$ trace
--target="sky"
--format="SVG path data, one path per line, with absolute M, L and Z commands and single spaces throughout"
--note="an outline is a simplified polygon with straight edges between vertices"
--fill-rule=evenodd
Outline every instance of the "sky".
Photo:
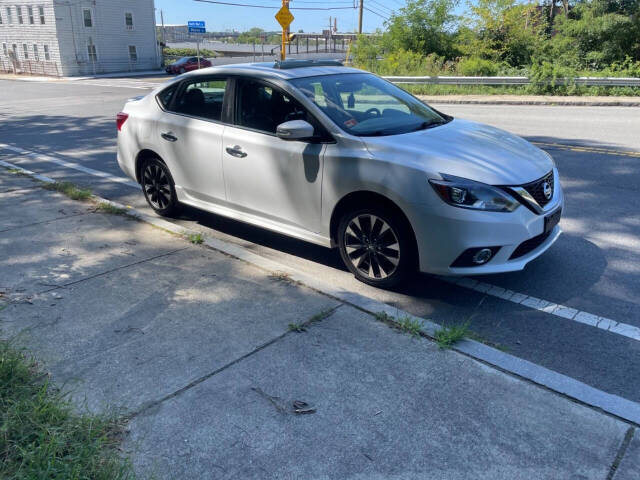
M 281 0 L 219 0 L 229 3 L 238 3 L 247 5 L 266 6 L 274 8 L 257 8 L 208 3 L 192 0 L 155 0 L 157 24 L 160 24 L 160 10 L 163 11 L 165 24 L 185 24 L 190 20 L 205 20 L 207 31 L 217 31 L 234 30 L 245 31 L 253 27 L 259 27 L 269 31 L 277 31 L 280 27 L 274 16 L 282 4 Z M 329 17 L 337 18 L 339 32 L 354 32 L 358 26 L 358 9 L 353 6 L 359 4 L 359 0 L 290 0 L 290 7 L 295 18 L 290 31 L 320 32 L 324 29 L 328 29 Z M 382 27 L 385 19 L 389 17 L 392 11 L 404 5 L 404 0 L 364 0 L 363 31 L 370 32 Z M 330 10 L 296 10 L 296 7 L 303 8 L 332 9 Z

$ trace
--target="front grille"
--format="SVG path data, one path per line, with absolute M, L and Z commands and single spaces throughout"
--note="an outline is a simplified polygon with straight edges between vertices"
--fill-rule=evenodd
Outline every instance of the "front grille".
M 552 232 L 550 231 L 525 241 L 518 246 L 514 251 L 510 257 L 509 260 L 515 259 L 523 256 L 529 253 L 537 248 L 545 242 Z
M 542 208 L 553 198 L 554 190 L 554 175 L 552 171 L 540 179 L 530 183 L 522 186 L 535 200 Z M 551 190 L 551 194 L 548 199 L 544 193 L 544 186 L 546 182 Z

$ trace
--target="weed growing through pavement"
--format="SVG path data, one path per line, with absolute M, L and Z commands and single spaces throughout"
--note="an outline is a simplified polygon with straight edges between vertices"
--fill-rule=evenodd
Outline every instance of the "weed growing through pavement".
M 35 478 L 114 480 L 134 479 L 130 463 L 118 454 L 119 439 L 123 426 L 121 422 L 102 416 L 77 414 L 64 394 L 57 391 L 47 380 L 47 375 L 39 371 L 35 363 L 5 342 L 0 341 L 0 416 L 2 423 L 0 439 L 0 478 L 28 479 Z
M 301 333 L 306 331 L 306 329 L 304 325 L 296 323 L 289 323 L 288 326 L 289 331 L 292 331 L 297 333 Z
M 55 182 L 43 185 L 43 188 L 61 193 L 74 200 L 85 200 L 91 197 L 92 193 L 90 189 L 83 189 L 78 187 L 70 182 Z
M 277 272 L 271 272 L 269 275 L 270 278 L 274 280 L 286 281 L 290 281 L 290 276 L 288 273 L 280 271 L 275 271 Z
M 100 202 L 96 207 L 96 211 L 100 211 L 100 212 L 109 214 L 118 215 L 126 215 L 126 209 L 124 208 L 117 207 L 107 202 Z
M 199 245 L 203 243 L 204 239 L 201 233 L 196 233 L 194 234 L 190 234 L 188 237 L 189 241 L 194 244 Z
M 379 312 L 375 314 L 377 320 L 385 323 L 405 333 L 408 333 L 413 336 L 416 337 L 420 336 L 422 326 L 422 322 L 409 316 L 402 317 L 397 319 L 391 315 L 390 315 L 385 312 Z
M 445 325 L 439 330 L 435 332 L 434 338 L 439 347 L 443 349 L 451 348 L 454 344 L 461 340 L 468 335 L 468 329 L 469 323 L 467 323 L 460 325 L 447 326 Z

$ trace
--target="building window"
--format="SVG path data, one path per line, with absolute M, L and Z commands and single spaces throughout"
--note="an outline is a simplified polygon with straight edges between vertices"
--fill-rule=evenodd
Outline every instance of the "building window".
M 39 61 L 39 52 L 37 44 L 33 44 L 33 49 L 34 59 L 35 61 Z
M 23 44 L 23 50 L 24 58 L 25 60 L 29 59 L 29 56 L 27 44 Z
M 35 22 L 33 8 L 32 6 L 28 6 L 27 9 L 29 21 L 29 24 L 33 25 Z
M 125 12 L 125 25 L 127 30 L 134 30 L 133 15 L 131 12 Z
M 0 10 L 0 25 L 3 24 L 2 13 Z
M 17 46 L 16 44 L 12 44 L 12 51 L 15 58 L 17 61 L 18 55 L 17 50 Z
M 88 44 L 87 48 L 89 59 L 92 63 L 97 61 L 97 55 L 96 46 L 93 44 Z
M 45 58 L 46 61 L 50 61 L 50 54 L 48 45 L 43 45 L 44 54 Z
M 6 7 L 7 20 L 8 24 L 12 24 L 13 23 L 13 19 L 12 14 L 11 7 Z
M 18 24 L 23 24 L 22 7 L 20 6 L 16 6 L 16 10 L 17 14 Z
M 135 45 L 131 45 L 128 47 L 129 51 L 129 58 L 131 62 L 137 62 L 138 57 L 137 56 L 137 50 Z
M 38 9 L 38 11 L 40 19 L 40 24 L 43 25 L 45 24 L 45 19 L 44 8 L 43 6 L 39 6 Z
M 8 51 L 7 44 L 5 43 L 3 43 L 3 52 L 5 56 L 8 56 Z
M 92 14 L 90 9 L 84 9 L 83 11 L 84 25 L 86 28 L 90 28 L 93 26 L 92 23 Z

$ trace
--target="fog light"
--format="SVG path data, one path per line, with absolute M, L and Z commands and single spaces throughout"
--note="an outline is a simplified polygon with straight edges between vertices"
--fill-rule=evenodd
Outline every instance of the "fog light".
M 479 265 L 487 263 L 491 258 L 493 254 L 492 250 L 488 248 L 483 248 L 473 255 L 472 259 L 473 263 Z

